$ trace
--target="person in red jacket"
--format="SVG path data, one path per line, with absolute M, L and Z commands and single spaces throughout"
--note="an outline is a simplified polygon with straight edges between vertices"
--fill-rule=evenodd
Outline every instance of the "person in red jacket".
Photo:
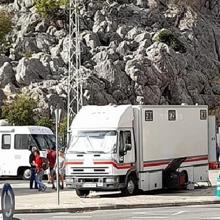
M 54 177 L 56 173 L 54 168 L 56 161 L 56 153 L 55 148 L 48 148 L 47 151 L 47 157 L 49 164 L 49 172 L 50 180 L 52 184 L 52 189 L 55 189 L 54 181 Z
M 45 191 L 47 187 L 45 187 L 47 186 L 43 184 L 42 180 L 44 172 L 43 168 L 42 167 L 43 161 L 41 157 L 40 158 L 40 154 L 39 150 L 36 150 L 34 153 L 35 158 L 34 163 L 36 167 L 36 181 L 38 185 L 38 190 L 41 191 Z

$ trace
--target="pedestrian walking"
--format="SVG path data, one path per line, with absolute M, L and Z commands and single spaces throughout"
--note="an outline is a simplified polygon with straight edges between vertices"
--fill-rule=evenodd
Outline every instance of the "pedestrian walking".
M 59 164 L 59 170 L 58 172 L 59 176 L 59 187 L 62 189 L 64 189 L 64 185 L 65 171 L 65 159 L 64 150 L 63 148 L 59 150 L 59 158 L 58 156 Z M 57 164 L 55 165 L 55 169 L 56 171 Z
M 56 151 L 54 147 L 50 148 L 47 148 L 47 157 L 49 164 L 49 171 L 50 181 L 52 184 L 52 189 L 55 189 L 54 181 L 55 177 L 54 179 L 55 175 L 55 171 L 54 167 L 56 162 Z
M 34 152 L 38 149 L 35 147 L 30 146 L 29 149 L 31 152 L 29 158 L 29 163 L 31 167 L 31 171 L 30 182 L 30 189 L 33 189 L 33 185 L 35 186 L 34 188 L 37 189 L 38 188 L 35 175 L 36 175 L 36 168 L 34 163 L 35 159 L 35 157 Z
M 43 184 L 42 180 L 44 172 L 42 165 L 43 165 L 43 161 L 41 157 L 40 158 L 40 154 L 39 150 L 35 150 L 37 151 L 34 151 L 35 158 L 34 163 L 36 167 L 36 181 L 38 185 L 38 190 L 41 191 L 45 191 L 47 187 L 45 186 L 47 185 Z

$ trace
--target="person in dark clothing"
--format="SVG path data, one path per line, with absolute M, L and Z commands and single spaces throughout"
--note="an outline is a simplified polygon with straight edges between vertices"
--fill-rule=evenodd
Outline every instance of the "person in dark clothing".
M 38 149 L 35 147 L 30 146 L 29 151 L 30 149 L 31 153 L 29 157 L 29 162 L 31 167 L 31 171 L 30 184 L 30 189 L 34 189 L 33 188 L 33 184 L 35 184 L 35 187 L 34 188 L 37 189 L 38 189 L 37 183 L 36 180 L 36 168 L 34 163 L 35 159 L 35 157 L 34 152 Z

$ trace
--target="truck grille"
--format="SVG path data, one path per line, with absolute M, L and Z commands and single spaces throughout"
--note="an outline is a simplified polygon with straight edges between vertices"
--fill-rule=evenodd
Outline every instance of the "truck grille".
M 80 174 L 78 175 L 87 174 L 108 174 L 107 169 L 109 168 L 107 167 L 79 167 L 81 168 L 75 167 L 71 167 L 72 169 L 72 173 L 70 174 Z

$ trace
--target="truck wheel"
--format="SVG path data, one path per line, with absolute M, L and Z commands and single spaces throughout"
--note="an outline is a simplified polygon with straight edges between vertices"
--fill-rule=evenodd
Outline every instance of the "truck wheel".
M 77 189 L 75 190 L 77 195 L 82 198 L 84 198 L 88 196 L 90 192 L 89 190 L 85 190 Z
M 22 179 L 25 180 L 29 180 L 31 176 L 31 172 L 30 168 L 27 168 L 23 170 Z
M 129 176 L 126 184 L 126 188 L 125 188 L 121 190 L 123 195 L 128 196 L 135 194 L 137 189 L 137 186 L 134 176 Z

